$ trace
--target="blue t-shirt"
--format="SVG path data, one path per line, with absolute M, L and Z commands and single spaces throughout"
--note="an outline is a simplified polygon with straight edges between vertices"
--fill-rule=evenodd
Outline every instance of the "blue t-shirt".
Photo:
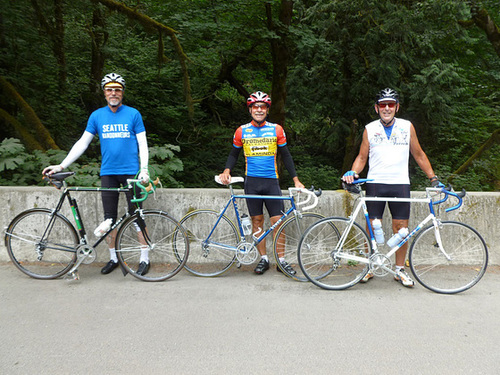
M 100 175 L 134 175 L 139 171 L 140 165 L 138 144 L 136 134 L 146 131 L 139 111 L 131 107 L 125 105 L 121 105 L 114 114 L 108 106 L 96 110 L 90 116 L 87 124 L 86 131 L 94 135 L 98 134 L 100 139 L 101 147 L 102 161 Z

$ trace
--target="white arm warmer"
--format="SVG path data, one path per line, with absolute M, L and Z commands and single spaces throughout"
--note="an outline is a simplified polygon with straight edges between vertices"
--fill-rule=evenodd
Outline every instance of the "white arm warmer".
M 148 168 L 148 164 L 149 154 L 146 136 L 146 132 L 141 132 L 136 135 L 139 149 L 140 167 L 142 169 L 146 169 Z
M 88 147 L 92 140 L 94 135 L 86 131 L 85 131 L 82 136 L 74 145 L 66 157 L 60 165 L 65 169 L 81 156 L 85 151 Z

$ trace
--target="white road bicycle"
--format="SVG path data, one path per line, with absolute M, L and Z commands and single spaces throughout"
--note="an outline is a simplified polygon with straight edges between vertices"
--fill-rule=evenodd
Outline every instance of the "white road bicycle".
M 304 233 L 299 244 L 298 259 L 302 271 L 309 281 L 324 289 L 339 290 L 351 287 L 360 281 L 370 271 L 376 276 L 395 275 L 391 259 L 398 249 L 414 237 L 409 249 L 408 259 L 410 268 L 415 278 L 422 286 L 437 293 L 452 294 L 467 290 L 479 282 L 486 270 L 488 262 L 488 251 L 485 241 L 477 231 L 469 225 L 455 221 L 442 221 L 436 213 L 434 207 L 443 203 L 451 196 L 458 200 L 458 204 L 444 210 L 448 212 L 461 207 L 465 191 L 457 194 L 449 188 L 426 188 L 426 198 L 399 198 L 365 197 L 360 185 L 370 180 L 360 179 L 344 187 L 352 193 L 359 194 L 358 201 L 350 217 L 328 217 L 310 226 Z M 428 203 L 429 215 L 424 219 L 402 240 L 386 253 L 379 252 L 381 245 L 376 243 L 366 207 L 366 201 L 383 201 L 421 203 Z M 362 210 L 369 233 L 355 221 L 357 216 Z

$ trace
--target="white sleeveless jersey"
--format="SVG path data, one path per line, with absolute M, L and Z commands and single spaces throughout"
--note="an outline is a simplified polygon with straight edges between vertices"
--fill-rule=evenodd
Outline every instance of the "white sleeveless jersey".
M 411 126 L 411 122 L 403 119 L 395 118 L 395 122 L 389 140 L 383 126 L 379 120 L 373 121 L 366 126 L 369 144 L 369 168 L 367 178 L 374 180 L 369 183 L 392 184 L 410 184 L 409 177 L 410 132 Z

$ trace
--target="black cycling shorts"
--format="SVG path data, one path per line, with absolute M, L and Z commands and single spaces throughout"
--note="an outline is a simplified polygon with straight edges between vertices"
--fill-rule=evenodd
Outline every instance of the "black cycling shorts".
M 366 203 L 370 219 L 374 219 L 376 218 L 381 219 L 384 212 L 386 203 L 388 204 L 393 219 L 402 220 L 408 220 L 410 215 L 410 202 L 371 202 L 367 201 Z M 366 196 L 377 197 L 387 197 L 410 198 L 410 185 L 404 184 L 380 184 L 366 183 Z
M 101 195 L 104 211 L 104 220 L 111 218 L 115 223 L 118 215 L 118 211 L 119 193 L 111 191 L 102 191 Z M 135 175 L 106 175 L 101 177 L 101 187 L 106 188 L 118 188 L 127 186 L 127 179 L 131 179 L 135 178 Z M 131 214 L 135 211 L 136 205 L 131 202 L 131 200 L 133 197 L 132 191 L 128 191 L 130 192 L 125 193 L 126 195 L 129 213 Z M 133 187 L 138 190 L 138 188 Z
M 245 194 L 250 195 L 267 195 L 282 196 L 281 190 L 279 184 L 279 180 L 277 179 L 254 177 L 247 176 L 245 179 L 244 188 Z M 246 199 L 250 217 L 251 216 L 263 215 L 263 205 L 265 204 L 270 217 L 283 215 L 284 209 L 284 205 L 283 200 L 275 199 Z

